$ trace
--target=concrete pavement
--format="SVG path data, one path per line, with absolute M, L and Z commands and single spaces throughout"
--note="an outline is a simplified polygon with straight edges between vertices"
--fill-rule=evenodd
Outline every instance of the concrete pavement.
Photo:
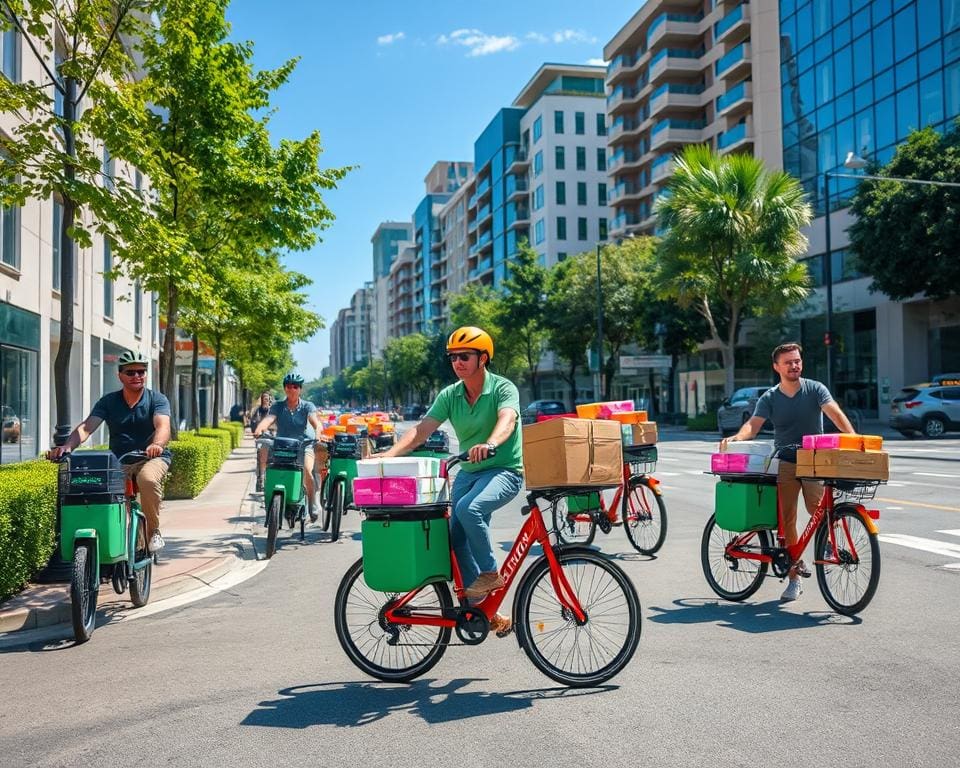
M 150 603 L 197 590 L 205 589 L 249 561 L 258 559 L 254 536 L 261 530 L 262 510 L 261 495 L 251 495 L 254 487 L 255 450 L 252 439 L 246 437 L 240 447 L 234 451 L 201 494 L 195 499 L 165 501 L 161 511 L 161 524 L 165 545 L 153 570 Z M 69 584 L 32 584 L 0 605 L 0 639 L 7 633 L 42 628 L 70 622 Z M 117 595 L 108 582 L 100 586 L 97 610 L 112 616 L 131 606 L 128 593 Z

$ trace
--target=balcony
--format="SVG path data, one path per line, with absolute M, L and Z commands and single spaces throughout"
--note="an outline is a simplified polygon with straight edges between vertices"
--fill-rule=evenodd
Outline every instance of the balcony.
M 731 11 L 719 21 L 714 24 L 714 42 L 731 41 L 748 32 L 750 27 L 748 14 L 744 14 L 746 3 L 742 3 Z
M 649 69 L 649 80 L 653 81 L 669 72 L 680 73 L 699 73 L 703 68 L 700 59 L 704 53 L 704 48 L 692 49 L 668 48 L 660 51 L 651 58 Z
M 529 193 L 529 183 L 526 178 L 508 177 L 507 184 L 507 200 L 513 200 L 525 196 Z
M 731 152 L 753 142 L 752 131 L 745 121 L 736 125 L 727 131 L 717 135 L 717 147 L 720 152 Z
M 611 112 L 626 103 L 636 99 L 639 95 L 641 88 L 634 85 L 635 86 L 616 86 L 612 92 L 607 97 L 607 104 L 608 112 Z
M 701 95 L 704 89 L 703 84 L 665 84 L 654 90 L 650 97 L 649 106 L 650 115 L 654 116 L 668 109 L 701 109 Z
M 732 115 L 738 111 L 749 107 L 752 103 L 752 84 L 747 81 L 742 81 L 716 99 L 716 111 L 717 117 Z
M 640 147 L 632 149 L 618 149 L 610 158 L 608 164 L 608 173 L 612 173 L 624 170 L 631 166 L 642 162 L 643 157 L 647 152 L 646 146 L 643 142 Z
M 696 143 L 702 140 L 701 134 L 705 124 L 705 120 L 685 120 L 674 118 L 670 118 L 661 121 L 655 125 L 651 131 L 651 150 L 669 145 Z
M 478 210 L 475 222 L 478 226 L 481 226 L 487 222 L 487 220 L 491 218 L 492 212 L 491 204 L 487 203 Z
M 653 163 L 651 169 L 651 181 L 656 182 L 661 180 L 672 174 L 673 170 L 675 166 L 674 159 L 672 154 L 665 154 L 656 158 Z
M 618 183 L 611 188 L 608 195 L 608 206 L 621 205 L 626 203 L 639 196 L 645 185 L 642 180 L 639 182 L 622 182 Z
M 621 78 L 627 76 L 637 65 L 645 50 L 640 51 L 635 51 L 631 54 L 622 54 L 615 57 L 609 63 L 607 67 L 607 82 L 612 85 Z
M 523 173 L 528 169 L 530 164 L 528 152 L 525 148 L 517 148 L 512 159 L 507 168 L 507 173 L 518 174 Z
M 492 257 L 488 257 L 479 261 L 476 266 L 470 269 L 468 273 L 468 280 L 472 281 L 482 277 L 488 272 L 492 272 L 493 268 Z
M 648 28 L 646 36 L 646 43 L 648 49 L 663 41 L 669 40 L 674 41 L 699 37 L 700 33 L 699 25 L 703 18 L 701 14 L 661 13 L 651 24 Z
M 508 223 L 508 229 L 515 229 L 515 228 L 529 225 L 530 217 L 529 207 L 525 206 L 517 206 L 514 218 Z
M 715 77 L 730 80 L 742 79 L 749 74 L 751 62 L 750 53 L 750 47 L 748 43 L 741 43 L 715 62 Z

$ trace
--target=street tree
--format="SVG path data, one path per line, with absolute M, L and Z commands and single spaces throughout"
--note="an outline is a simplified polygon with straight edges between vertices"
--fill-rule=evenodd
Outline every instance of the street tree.
M 432 378 L 429 358 L 430 340 L 425 334 L 416 333 L 400 337 L 391 338 L 387 343 L 384 352 L 387 379 L 389 383 L 391 392 L 398 400 L 408 398 L 414 390 L 422 400 L 426 398 Z
M 778 315 L 805 298 L 809 290 L 808 272 L 795 258 L 806 250 L 807 241 L 801 230 L 811 220 L 811 208 L 798 181 L 782 171 L 768 171 L 760 160 L 745 154 L 721 156 L 702 145 L 688 145 L 676 158 L 676 168 L 655 208 L 665 232 L 659 248 L 659 279 L 665 297 L 695 308 L 706 321 L 710 337 L 719 346 L 725 370 L 727 392 L 733 392 L 735 367 L 734 351 L 743 318 L 749 314 Z
M 518 253 L 510 262 L 507 276 L 503 283 L 504 291 L 499 301 L 499 324 L 502 330 L 501 342 L 507 349 L 515 350 L 522 359 L 525 369 L 525 377 L 531 388 L 533 399 L 539 399 L 539 368 L 548 334 L 545 322 L 545 303 L 548 277 L 548 270 L 540 264 L 538 255 L 524 238 L 520 243 Z
M 575 407 L 577 396 L 577 371 L 588 368 L 587 351 L 595 336 L 595 303 L 585 302 L 578 289 L 581 285 L 575 278 L 574 270 L 580 257 L 573 257 L 558 263 L 550 270 L 548 277 L 545 319 L 548 347 L 565 363 L 565 369 L 558 373 L 570 388 L 570 408 Z
M 76 248 L 91 246 L 94 231 L 109 239 L 115 254 L 122 255 L 126 244 L 145 236 L 163 237 L 152 224 L 134 181 L 116 169 L 111 157 L 130 160 L 114 147 L 109 132 L 104 130 L 105 97 L 117 85 L 129 81 L 135 66 L 124 41 L 135 39 L 144 32 L 144 19 L 154 5 L 140 0 L 87 0 L 75 4 L 45 0 L 0 0 L 0 29 L 15 29 L 27 56 L 40 66 L 44 74 L 39 82 L 0 77 L 0 112 L 21 117 L 0 139 L 3 172 L 0 181 L 0 201 L 5 206 L 22 206 L 27 199 L 54 199 L 60 210 L 59 252 L 60 258 L 60 340 L 54 364 L 54 389 L 56 397 L 55 443 L 61 444 L 71 432 L 72 391 L 68 381 L 75 325 L 74 311 Z M 123 104 L 109 114 L 109 119 L 129 126 L 137 123 L 135 112 Z
M 960 188 L 865 179 L 858 184 L 851 208 L 856 220 L 848 231 L 851 249 L 855 255 L 858 268 L 873 278 L 871 290 L 879 290 L 895 300 L 906 300 L 919 292 L 937 300 L 958 294 L 960 283 L 960 230 L 957 226 L 957 212 L 960 207 Z M 960 183 L 960 121 L 956 121 L 943 135 L 931 127 L 912 132 L 904 143 L 898 145 L 893 158 L 887 165 L 868 170 L 871 175 Z
M 502 295 L 489 286 L 469 285 L 465 290 L 451 298 L 449 305 L 452 329 L 464 326 L 474 326 L 484 329 L 494 339 L 494 350 L 493 369 L 510 379 L 516 379 L 524 369 L 524 362 L 522 352 L 513 340 L 505 333 Z

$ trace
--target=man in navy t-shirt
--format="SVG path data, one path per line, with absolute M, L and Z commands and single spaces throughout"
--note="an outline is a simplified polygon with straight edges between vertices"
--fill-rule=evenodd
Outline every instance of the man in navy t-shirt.
M 64 445 L 53 448 L 47 455 L 52 461 L 79 446 L 106 421 L 109 431 L 109 448 L 118 458 L 131 451 L 143 451 L 147 458 L 134 464 L 124 465 L 125 471 L 137 480 L 142 508 L 145 517 L 150 551 L 154 552 L 165 546 L 159 528 L 159 517 L 163 488 L 163 481 L 169 469 L 171 455 L 166 446 L 170 439 L 170 404 L 164 394 L 144 387 L 149 360 L 139 351 L 125 351 L 118 359 L 118 376 L 123 388 L 100 397 L 89 415 L 71 434 Z

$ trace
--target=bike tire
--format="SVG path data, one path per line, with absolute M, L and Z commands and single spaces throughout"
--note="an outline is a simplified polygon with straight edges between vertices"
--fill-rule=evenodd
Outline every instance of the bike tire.
M 134 551 L 134 562 L 129 564 L 134 576 L 129 583 L 129 592 L 131 601 L 135 607 L 143 607 L 149 600 L 152 584 L 152 570 L 153 560 L 149 555 L 147 542 L 145 521 L 135 516 L 137 528 Z M 141 560 L 147 560 L 146 564 L 138 569 L 134 567 L 134 563 Z
M 333 487 L 332 496 L 331 524 L 330 528 L 331 542 L 335 542 L 339 539 L 341 522 L 343 514 L 345 502 L 345 481 L 341 479 L 336 481 Z
M 744 600 L 753 595 L 761 586 L 768 570 L 769 563 L 741 558 L 728 558 L 725 554 L 727 544 L 735 537 L 741 534 L 724 530 L 716 524 L 715 516 L 711 515 L 705 527 L 701 542 L 701 564 L 707 583 L 716 594 L 723 599 L 736 602 Z M 770 547 L 770 533 L 764 530 L 754 532 L 760 547 Z
M 391 633 L 387 632 L 381 619 L 384 606 L 399 595 L 371 590 L 362 579 L 363 564 L 361 558 L 348 569 L 338 587 L 335 602 L 335 631 L 341 646 L 348 657 L 357 667 L 370 676 L 386 682 L 408 682 L 432 669 L 443 656 L 450 641 L 451 628 L 419 625 L 403 625 L 397 627 L 397 635 L 406 643 L 391 646 L 388 641 Z M 410 608 L 429 609 L 438 613 L 452 609 L 453 604 L 448 585 L 442 581 L 425 586 L 409 604 Z
M 321 529 L 325 532 L 329 530 L 331 519 L 330 499 L 327 496 L 327 488 L 331 482 L 329 475 L 323 479 L 319 496 L 319 501 L 321 512 Z
M 566 497 L 562 497 L 555 500 L 551 506 L 553 524 L 559 543 L 573 545 L 573 544 L 588 545 L 594 541 L 597 529 L 596 517 L 594 513 L 577 513 L 569 514 L 568 509 L 568 502 Z M 589 515 L 589 520 L 585 519 Z
M 267 511 L 266 520 L 267 535 L 265 555 L 266 559 L 271 559 L 276 550 L 278 529 L 280 524 L 280 518 L 282 511 L 282 494 L 276 492 L 271 499 L 270 505 Z
M 572 687 L 596 686 L 612 678 L 623 669 L 635 653 L 641 634 L 641 605 L 634 586 L 624 571 L 601 553 L 580 547 L 568 550 L 554 549 L 556 556 L 587 617 L 585 625 L 578 625 L 568 610 L 562 606 L 553 589 L 548 559 L 543 556 L 533 563 L 517 594 L 515 615 L 519 620 L 516 625 L 519 642 L 532 663 L 545 675 L 556 682 Z M 614 602 L 620 603 L 621 616 L 613 616 Z
M 628 492 L 624 494 L 622 502 L 622 519 L 624 530 L 630 543 L 637 552 L 646 555 L 653 555 L 663 546 L 667 531 L 667 512 L 662 496 L 651 488 L 648 478 L 641 476 L 629 478 Z M 651 504 L 649 499 L 651 495 L 655 503 Z
M 834 509 L 819 526 L 814 538 L 817 582 L 824 600 L 835 612 L 849 616 L 854 615 L 865 609 L 872 599 L 878 587 L 880 575 L 880 549 L 877 535 L 868 530 L 859 512 L 855 508 L 842 506 Z M 849 549 L 848 532 L 856 551 L 856 557 Z M 834 543 L 829 541 L 829 529 L 832 524 L 834 531 Z M 824 563 L 822 559 L 839 559 L 840 563 Z M 829 546 L 831 558 L 823 558 Z
M 80 644 L 89 640 L 95 628 L 96 607 L 98 591 L 92 587 L 98 574 L 93 571 L 99 567 L 96 561 L 96 552 L 92 542 L 84 541 L 75 545 L 70 587 L 71 607 L 71 617 L 76 644 Z

